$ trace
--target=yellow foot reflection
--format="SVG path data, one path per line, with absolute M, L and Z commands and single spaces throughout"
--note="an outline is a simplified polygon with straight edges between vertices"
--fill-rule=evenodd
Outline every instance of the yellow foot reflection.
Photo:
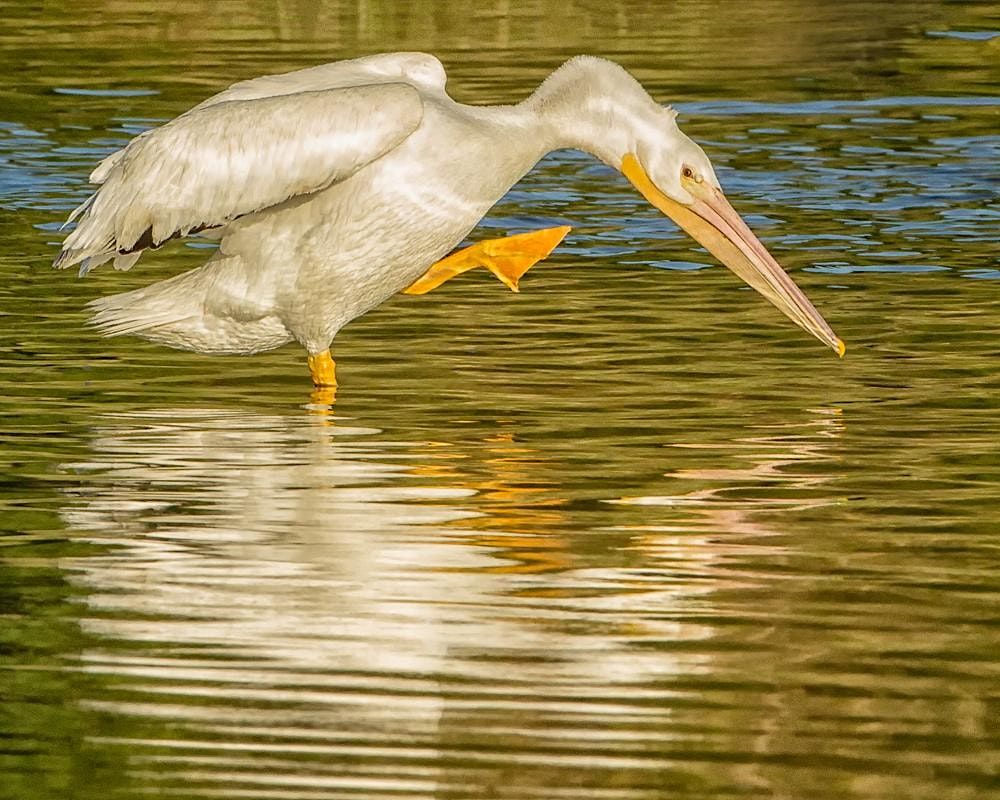
M 431 266 L 426 273 L 403 292 L 409 294 L 424 294 L 436 288 L 446 281 L 475 267 L 482 266 L 488 269 L 513 291 L 518 292 L 518 281 L 534 264 L 548 256 L 570 230 L 568 225 L 503 238 L 484 240 L 456 252 Z
M 336 387 L 317 387 L 310 393 L 310 406 L 317 410 L 323 410 L 334 405 L 336 401 Z

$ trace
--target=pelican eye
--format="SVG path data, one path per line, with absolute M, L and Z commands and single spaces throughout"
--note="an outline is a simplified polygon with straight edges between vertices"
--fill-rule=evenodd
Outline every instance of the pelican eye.
M 696 171 L 693 167 L 686 165 L 682 165 L 681 174 L 681 179 L 685 181 L 691 181 L 698 184 L 702 184 L 704 181 L 704 177 L 702 173 Z

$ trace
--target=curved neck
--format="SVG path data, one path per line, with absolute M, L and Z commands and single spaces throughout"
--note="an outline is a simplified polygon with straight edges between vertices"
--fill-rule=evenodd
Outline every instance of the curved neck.
M 661 124 L 664 109 L 656 104 L 629 73 L 619 66 L 602 59 L 586 56 L 573 58 L 555 71 L 525 100 L 515 105 L 487 106 L 461 105 L 464 118 L 480 129 L 478 137 L 488 149 L 492 175 L 496 178 L 497 188 L 505 191 L 525 174 L 543 157 L 554 150 L 573 148 L 587 153 L 620 171 L 624 154 L 636 151 L 639 138 L 656 138 L 655 127 Z
M 587 152 L 615 169 L 620 169 L 622 157 L 636 147 L 637 137 L 644 135 L 644 128 L 656 126 L 656 116 L 663 111 L 630 74 L 619 65 L 598 58 L 582 56 L 572 59 L 553 72 L 527 99 L 515 107 L 522 114 L 533 119 L 537 134 L 549 149 L 573 148 Z

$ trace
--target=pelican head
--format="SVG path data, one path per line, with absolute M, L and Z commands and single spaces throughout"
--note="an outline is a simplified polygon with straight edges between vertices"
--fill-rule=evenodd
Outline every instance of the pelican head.
M 657 104 L 628 72 L 615 63 L 592 57 L 576 57 L 551 74 L 531 99 L 550 121 L 564 145 L 586 150 L 622 173 L 652 205 L 674 221 L 694 239 L 799 326 L 843 356 L 846 347 L 800 289 L 793 282 L 726 199 L 709 158 L 700 147 L 678 128 L 675 110 Z

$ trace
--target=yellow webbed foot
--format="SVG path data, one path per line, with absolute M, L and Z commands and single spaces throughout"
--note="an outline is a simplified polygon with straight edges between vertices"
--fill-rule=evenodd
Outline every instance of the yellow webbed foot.
M 547 257 L 571 230 L 570 226 L 561 226 L 497 239 L 486 240 L 480 243 L 485 262 L 484 266 L 513 291 L 518 291 L 518 281 L 537 262 Z
M 335 388 L 337 384 L 335 373 L 335 363 L 328 349 L 318 354 L 308 356 L 308 363 L 314 385 L 318 388 Z
M 456 252 L 431 266 L 420 278 L 403 291 L 407 294 L 424 294 L 436 288 L 446 281 L 475 267 L 482 266 L 488 269 L 514 292 L 518 291 L 519 280 L 534 264 L 548 256 L 572 228 L 568 226 L 562 226 L 495 239 L 484 240 Z

